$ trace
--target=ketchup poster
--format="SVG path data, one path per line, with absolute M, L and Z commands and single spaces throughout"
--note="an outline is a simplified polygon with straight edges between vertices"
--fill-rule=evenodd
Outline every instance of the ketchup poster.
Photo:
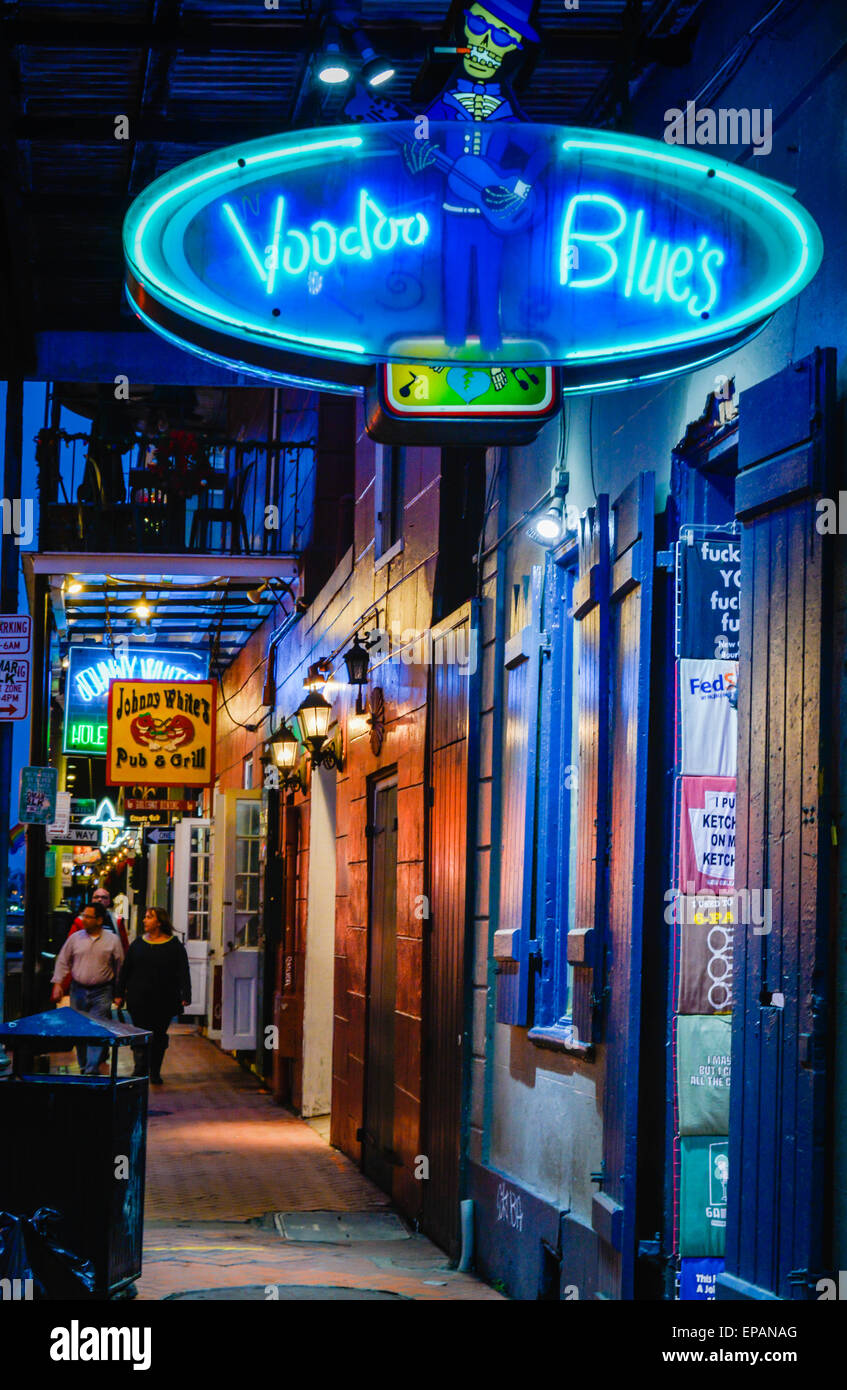
M 680 835 L 680 892 L 686 895 L 731 893 L 734 889 L 736 834 L 736 778 L 703 776 L 681 778 Z
M 214 779 L 216 684 L 211 681 L 185 682 L 112 680 L 109 689 L 107 762 L 107 782 L 111 785 L 134 785 L 146 779 L 161 786 L 209 786 Z

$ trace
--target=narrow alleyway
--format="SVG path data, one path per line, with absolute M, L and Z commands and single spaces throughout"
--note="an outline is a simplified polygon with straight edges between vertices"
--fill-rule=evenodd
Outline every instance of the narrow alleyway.
M 218 1048 L 188 1028 L 173 1029 L 164 1068 L 165 1086 L 150 1091 L 143 1275 L 138 1283 L 139 1299 L 154 1300 L 176 1297 L 278 1299 L 327 1298 L 498 1299 L 500 1295 L 477 1279 L 448 1269 L 445 1254 L 423 1236 L 411 1233 L 391 1211 L 388 1199 L 344 1156 L 329 1146 L 320 1129 L 280 1109 L 254 1079 Z M 297 1221 L 296 1213 L 333 1213 L 338 1215 Z M 286 1222 L 274 1214 L 295 1214 Z

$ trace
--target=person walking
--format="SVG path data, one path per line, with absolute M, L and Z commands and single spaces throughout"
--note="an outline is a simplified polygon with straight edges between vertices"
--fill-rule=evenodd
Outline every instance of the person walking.
M 107 1024 L 110 1020 L 114 984 L 125 958 L 119 937 L 105 926 L 106 912 L 101 904 L 93 902 L 85 906 L 82 915 L 84 930 L 70 934 L 56 958 L 52 979 L 52 999 L 58 1003 L 63 996 L 65 977 L 70 974 L 70 999 L 71 1007 Z M 106 1054 L 106 1046 L 77 1046 L 78 1062 L 83 1075 L 96 1076 Z
M 192 1000 L 188 958 L 184 945 L 173 933 L 173 927 L 166 911 L 157 907 L 149 907 L 144 918 L 144 935 L 131 943 L 118 980 L 116 1004 L 120 1007 L 125 1000 L 134 1025 L 152 1032 L 150 1051 L 150 1080 L 153 1085 L 162 1084 L 161 1067 L 168 1044 L 168 1026 L 173 1017 Z M 135 1075 L 143 1074 L 142 1053 L 136 1050 Z

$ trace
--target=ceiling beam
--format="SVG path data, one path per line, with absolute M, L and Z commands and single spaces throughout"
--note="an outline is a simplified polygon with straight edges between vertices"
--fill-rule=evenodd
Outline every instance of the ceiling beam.
M 320 46 L 320 26 L 305 19 L 262 21 L 252 25 L 230 25 L 219 23 L 165 20 L 140 24 L 109 21 L 51 20 L 49 24 L 22 18 L 5 20 L 2 29 L 10 46 L 65 49 L 155 50 L 164 48 L 189 54 L 255 54 L 282 53 L 306 55 Z M 612 61 L 619 52 L 622 41 L 621 35 L 607 29 L 592 30 L 568 14 L 559 28 L 545 27 L 542 48 L 545 56 L 576 61 Z M 366 31 L 375 48 L 397 59 L 425 57 L 425 51 L 442 40 L 442 22 L 427 25 L 366 23 Z

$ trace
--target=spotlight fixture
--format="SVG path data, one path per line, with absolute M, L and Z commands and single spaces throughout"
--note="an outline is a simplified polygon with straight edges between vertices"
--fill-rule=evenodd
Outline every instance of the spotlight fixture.
M 304 789 L 304 778 L 296 767 L 300 756 L 300 745 L 297 739 L 291 732 L 284 721 L 278 732 L 270 741 L 270 750 L 279 773 L 281 787 L 286 790 Z
M 66 585 L 66 590 L 69 595 L 79 595 L 83 590 L 84 586 L 77 578 L 70 578 Z
M 143 622 L 148 622 L 152 614 L 152 609 L 147 601 L 146 592 L 143 591 L 141 600 L 134 607 L 133 612 L 138 619 Z
M 366 84 L 372 88 L 381 86 L 389 82 L 395 76 L 395 70 L 389 61 L 379 56 L 367 37 L 361 29 L 355 28 L 353 32 L 353 40 L 361 60 L 361 75 Z
M 350 80 L 351 71 L 341 47 L 340 31 L 337 25 L 331 23 L 326 25 L 324 32 L 324 47 L 317 64 L 317 74 L 320 81 L 328 85 L 340 85 Z
M 527 534 L 536 543 L 550 547 L 559 544 L 565 535 L 566 527 L 565 504 L 569 486 L 569 473 L 557 466 L 553 471 L 551 483 L 551 498 L 544 510 L 534 516 L 527 527 Z
M 326 746 L 332 714 L 332 707 L 322 694 L 314 689 L 302 702 L 296 713 L 302 739 L 308 750 L 313 767 L 324 767 L 340 769 L 341 765 L 340 753 L 333 744 Z

